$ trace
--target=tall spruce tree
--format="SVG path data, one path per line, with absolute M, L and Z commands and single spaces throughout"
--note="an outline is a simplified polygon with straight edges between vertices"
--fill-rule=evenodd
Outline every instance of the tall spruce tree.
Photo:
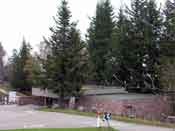
M 156 1 L 151 0 L 147 1 L 148 0 L 133 0 L 131 4 L 131 10 L 128 10 L 128 14 L 130 15 L 130 19 L 132 24 L 131 31 L 132 31 L 131 35 L 132 41 L 130 42 L 132 45 L 134 59 L 135 63 L 133 66 L 132 72 L 131 72 L 133 80 L 137 83 L 134 84 L 138 86 L 138 87 L 142 87 L 143 91 L 145 88 L 150 89 L 155 88 L 155 82 L 157 78 L 156 79 L 157 76 L 154 69 L 158 59 L 158 53 L 159 55 L 158 49 L 160 41 L 161 35 L 162 23 L 162 19 L 160 14 L 160 10 L 157 6 L 155 2 Z
M 131 32 L 133 32 L 129 35 L 131 35 L 132 41 L 130 42 L 131 46 L 132 56 L 132 67 L 130 70 L 130 79 L 132 79 L 130 84 L 132 84 L 132 86 L 140 87 L 144 87 L 143 86 L 144 79 L 142 73 L 143 75 L 143 67 L 142 65 L 143 63 L 144 49 L 142 49 L 147 47 L 144 47 L 144 31 L 145 25 L 144 27 L 145 13 L 145 5 L 147 9 L 146 1 L 144 0 L 133 0 L 131 4 L 131 10 L 129 11 L 130 15 L 131 22 L 132 24 L 131 28 L 132 28 Z
M 115 53 L 117 60 L 118 65 L 118 70 L 115 75 L 116 80 L 125 87 L 127 86 L 125 85 L 132 82 L 132 70 L 135 63 L 135 58 L 133 50 L 135 50 L 134 49 L 131 43 L 129 43 L 133 40 L 131 38 L 132 32 L 131 28 L 132 29 L 131 23 L 127 17 L 123 8 L 120 8 L 118 16 L 118 18 L 116 30 L 117 33 L 116 34 L 117 40 L 115 44 L 117 44 L 116 53 Z
M 18 87 L 19 75 L 18 77 L 19 73 L 18 75 L 19 69 L 19 65 L 18 67 L 19 63 L 19 58 L 17 50 L 13 50 L 13 52 L 12 56 L 9 60 L 9 64 L 10 62 L 9 67 L 9 78 L 11 86 L 16 89 Z
M 76 28 L 75 24 L 74 24 L 70 22 L 71 14 L 66 0 L 62 0 L 61 5 L 58 10 L 56 17 L 54 17 L 55 23 L 55 27 L 51 28 L 50 29 L 52 33 L 51 38 L 50 36 L 49 40 L 45 40 L 50 51 L 47 56 L 47 58 L 44 65 L 43 64 L 45 74 L 46 84 L 45 82 L 47 88 L 49 88 L 59 95 L 60 102 L 67 97 L 76 96 L 80 93 L 83 80 L 83 71 L 82 73 L 83 65 L 83 61 L 81 61 L 81 60 L 83 45 L 81 40 L 79 31 Z
M 68 56 L 67 61 L 68 59 L 67 72 L 67 80 L 70 84 L 69 87 L 71 88 L 69 94 L 69 96 L 76 96 L 80 95 L 82 85 L 84 81 L 86 69 L 86 55 L 84 42 L 81 39 L 80 32 L 76 27 L 77 24 L 76 23 L 72 23 L 69 35 L 70 46 L 68 52 Z
M 159 63 L 158 58 L 159 60 L 160 54 L 160 45 L 162 37 L 163 18 L 161 15 L 160 8 L 158 8 L 155 1 L 154 0 L 150 0 L 147 4 L 146 17 L 147 15 L 146 20 L 144 34 L 145 47 L 147 48 L 144 53 L 143 59 L 144 63 L 146 66 L 144 69 L 145 76 L 146 80 L 147 83 L 151 83 L 151 87 L 154 89 L 159 88 L 158 75 L 156 71 L 156 67 Z
M 89 47 L 88 47 L 90 55 L 90 61 L 91 61 L 93 66 L 94 78 L 97 82 L 99 84 L 105 84 L 109 83 L 108 81 L 110 80 L 112 75 L 109 70 L 110 68 L 109 69 L 110 64 L 108 64 L 108 61 L 111 60 L 111 50 L 112 34 L 115 26 L 113 9 L 111 4 L 110 1 L 111 0 L 105 0 L 99 2 L 96 7 L 96 14 L 94 18 L 92 18 L 91 24 L 89 29 L 88 38 L 88 43 Z
M 140 87 L 142 83 L 143 80 L 142 75 L 143 74 L 142 63 L 143 55 L 142 55 L 144 50 L 142 49 L 144 40 L 142 39 L 144 38 L 143 33 L 144 26 L 143 22 L 145 13 L 146 1 L 144 0 L 132 0 L 131 3 L 131 8 L 127 7 L 127 8 L 124 13 L 123 9 L 120 9 L 119 13 L 118 24 L 117 22 L 118 31 L 121 32 L 118 36 L 119 38 L 118 45 L 119 43 L 120 61 L 119 59 L 120 67 L 119 72 L 117 73 L 120 78 L 120 79 L 124 85 L 127 89 L 131 87 Z
M 11 83 L 12 87 L 18 91 L 31 94 L 32 82 L 31 73 L 32 75 L 32 63 L 28 61 L 30 61 L 31 56 L 30 52 L 31 48 L 30 44 L 25 41 L 25 39 L 23 39 L 21 48 L 20 49 L 19 53 L 15 50 L 14 49 L 13 55 L 11 59 L 12 70 L 11 77 Z

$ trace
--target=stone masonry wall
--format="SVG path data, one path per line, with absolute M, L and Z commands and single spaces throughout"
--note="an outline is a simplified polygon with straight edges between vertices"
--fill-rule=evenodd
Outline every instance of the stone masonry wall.
M 135 117 L 151 120 L 161 120 L 163 114 L 168 114 L 171 110 L 170 103 L 169 105 L 168 100 L 166 96 L 153 96 L 149 98 L 144 99 L 130 100 L 115 100 L 99 99 L 94 96 L 83 96 L 78 102 L 77 106 L 81 106 L 87 111 L 94 111 L 96 110 L 107 111 L 117 115 L 125 116 L 129 114 Z

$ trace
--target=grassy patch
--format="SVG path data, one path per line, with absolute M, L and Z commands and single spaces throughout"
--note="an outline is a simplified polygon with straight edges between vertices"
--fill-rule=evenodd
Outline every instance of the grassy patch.
M 57 112 L 69 114 L 76 115 L 89 116 L 94 117 L 97 115 L 95 113 L 91 112 L 82 112 L 77 110 L 67 109 L 57 109 L 47 108 L 43 107 L 45 108 L 40 108 L 39 111 L 52 112 Z
M 153 121 L 145 120 L 137 118 L 131 118 L 125 117 L 114 115 L 112 117 L 113 120 L 117 120 L 119 121 L 131 123 L 140 124 L 155 126 L 165 127 L 169 128 L 173 128 L 174 127 L 175 129 L 175 125 L 174 124 L 162 123 L 158 121 Z M 96 113 L 90 112 L 82 112 L 77 110 L 65 109 L 57 109 L 43 108 L 38 109 L 41 111 L 52 112 L 57 112 L 76 115 L 88 116 L 95 117 L 96 115 Z
M 59 129 L 23 129 L 9 130 L 2 130 L 5 131 L 117 131 L 111 128 L 110 129 L 108 128 L 61 128 Z M 2 131 L 1 129 L 0 131 Z

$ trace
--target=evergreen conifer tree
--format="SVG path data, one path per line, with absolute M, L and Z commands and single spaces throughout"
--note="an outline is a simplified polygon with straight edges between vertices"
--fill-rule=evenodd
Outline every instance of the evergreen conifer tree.
M 110 72 L 109 67 L 111 65 L 107 63 L 111 60 L 111 50 L 112 34 L 114 30 L 115 24 L 114 19 L 114 15 L 112 6 L 109 0 L 104 0 L 106 1 L 101 1 L 97 4 L 96 9 L 96 14 L 94 18 L 92 18 L 91 24 L 89 30 L 88 39 L 88 43 L 89 47 L 88 47 L 90 55 L 90 61 L 91 61 L 93 66 L 94 78 L 97 82 L 99 84 L 108 84 L 110 79 L 112 75 Z
M 12 68 L 11 79 L 11 83 L 12 87 L 18 91 L 31 94 L 33 82 L 32 84 L 32 64 L 31 59 L 32 57 L 30 53 L 31 48 L 30 44 L 25 41 L 25 39 L 23 39 L 21 48 L 20 49 L 19 53 L 15 50 L 14 49 L 13 55 L 11 59 Z
M 45 41 L 50 51 L 49 52 L 43 66 L 44 72 L 45 83 L 44 83 L 47 88 L 49 88 L 58 94 L 60 102 L 67 97 L 76 96 L 78 96 L 81 90 L 81 88 L 83 80 L 83 73 L 82 71 L 84 63 L 82 60 L 83 51 L 82 50 L 84 47 L 83 43 L 81 39 L 79 31 L 76 28 L 76 24 L 70 22 L 71 14 L 66 0 L 62 0 L 61 5 L 58 10 L 56 17 L 54 18 L 55 22 L 55 27 L 51 28 L 50 29 L 52 33 L 51 37 L 47 40 L 45 38 Z

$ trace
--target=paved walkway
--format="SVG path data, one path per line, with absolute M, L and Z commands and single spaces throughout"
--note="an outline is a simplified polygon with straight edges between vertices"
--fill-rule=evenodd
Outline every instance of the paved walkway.
M 23 106 L 21 107 L 13 105 L 14 106 L 0 106 L 0 130 L 8 129 L 31 128 L 69 128 L 88 127 L 95 127 L 96 125 L 96 119 L 91 117 L 78 116 L 74 115 L 70 115 L 61 113 L 47 112 L 36 111 L 33 106 Z M 112 128 L 113 127 L 121 131 L 173 131 L 173 129 L 163 128 L 158 127 L 148 126 L 133 124 L 124 123 L 124 122 L 111 121 Z

